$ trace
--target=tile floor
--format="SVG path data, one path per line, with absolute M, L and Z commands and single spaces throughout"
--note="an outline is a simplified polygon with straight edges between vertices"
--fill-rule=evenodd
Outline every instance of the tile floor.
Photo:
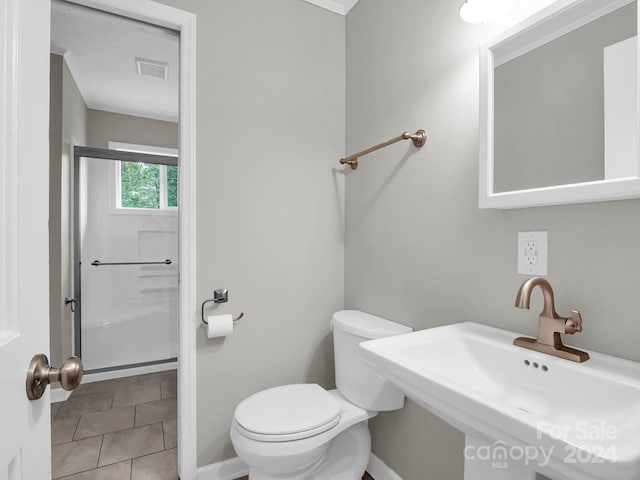
M 177 437 L 176 370 L 79 385 L 66 402 L 52 404 L 52 465 L 53 479 L 78 480 L 177 480 Z

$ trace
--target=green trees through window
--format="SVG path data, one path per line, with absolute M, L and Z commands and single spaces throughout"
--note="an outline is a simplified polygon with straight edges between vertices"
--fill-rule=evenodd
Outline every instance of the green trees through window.
M 167 205 L 170 207 L 178 207 L 178 166 L 166 166 L 167 176 Z
M 120 162 L 121 168 L 121 204 L 122 208 L 141 208 L 160 209 L 160 165 L 136 162 L 128 162 L 124 161 Z
M 163 209 L 178 206 L 178 167 L 138 162 L 120 161 L 120 208 Z

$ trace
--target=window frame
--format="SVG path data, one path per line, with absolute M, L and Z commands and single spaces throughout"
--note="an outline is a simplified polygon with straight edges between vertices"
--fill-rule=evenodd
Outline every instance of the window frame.
M 156 214 L 177 213 L 180 206 L 168 206 L 168 176 L 167 169 L 168 165 L 164 164 L 159 164 L 160 171 L 159 202 L 159 208 L 146 208 L 124 207 L 122 205 L 121 161 L 117 160 L 114 163 L 115 173 L 114 177 L 115 189 L 115 200 L 114 213 L 150 214 Z M 126 151 L 130 152 L 165 156 L 169 157 L 178 158 L 178 148 L 173 148 L 109 141 L 107 146 L 111 150 Z

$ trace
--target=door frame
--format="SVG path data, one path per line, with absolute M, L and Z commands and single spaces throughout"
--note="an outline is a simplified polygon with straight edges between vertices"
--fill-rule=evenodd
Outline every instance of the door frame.
M 118 0 L 66 0 L 71 2 L 107 12 L 180 31 L 179 112 L 179 203 L 180 207 L 179 224 L 179 265 L 178 350 L 178 469 L 181 480 L 195 480 L 197 463 L 196 418 L 196 333 L 199 326 L 196 304 L 196 166 L 195 158 L 196 144 L 196 20 L 195 14 L 149 0 L 137 0 L 133 2 Z

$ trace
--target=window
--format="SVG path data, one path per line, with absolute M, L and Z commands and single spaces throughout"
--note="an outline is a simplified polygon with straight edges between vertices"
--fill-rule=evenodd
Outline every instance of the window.
M 178 208 L 178 166 L 138 162 L 115 161 L 116 173 L 116 209 L 124 209 L 174 210 Z M 111 149 L 177 157 L 177 150 L 155 147 L 108 142 Z

